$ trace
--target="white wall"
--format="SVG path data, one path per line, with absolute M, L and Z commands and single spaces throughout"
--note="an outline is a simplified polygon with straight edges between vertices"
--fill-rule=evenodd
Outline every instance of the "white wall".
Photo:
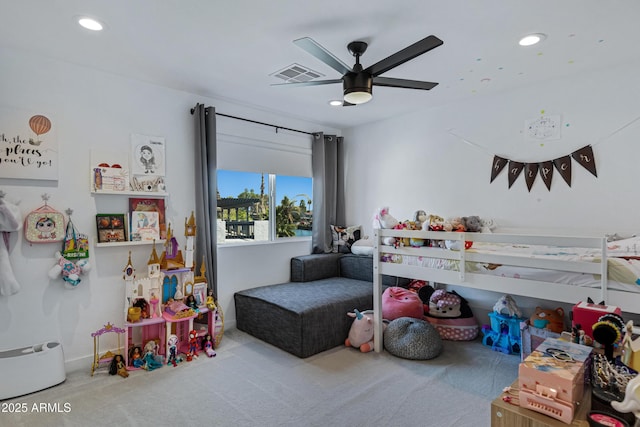
M 636 177 L 640 155 L 640 121 L 621 129 L 640 117 L 640 87 L 637 83 L 640 63 L 581 75 L 491 96 L 481 96 L 435 109 L 418 111 L 411 115 L 375 123 L 344 131 L 347 162 L 347 217 L 349 225 L 362 223 L 368 235 L 372 233 L 371 219 L 376 208 L 389 205 L 391 214 L 400 220 L 410 219 L 418 208 L 445 217 L 474 215 L 495 219 L 499 226 L 510 228 L 532 228 L 567 234 L 576 232 L 594 234 L 605 232 L 632 233 L 639 232 L 640 200 Z M 522 175 L 509 190 L 505 171 L 489 184 L 493 154 L 525 162 L 549 160 L 566 155 L 587 144 L 593 144 L 598 173 L 598 179 L 573 161 L 573 182 L 570 188 L 556 172 L 550 192 L 539 178 L 529 193 Z M 562 139 L 541 144 L 524 141 L 523 133 L 525 120 L 538 117 L 542 109 L 547 114 L 562 114 Z M 463 289 L 459 291 L 482 306 L 491 307 L 498 296 L 480 295 Z M 523 301 L 523 305 L 532 305 L 538 302 Z M 545 302 L 553 308 L 555 303 Z
M 167 200 L 167 219 L 178 225 L 175 235 L 179 240 L 182 232 L 179 227 L 195 207 L 194 180 L 191 170 L 194 162 L 193 139 L 193 118 L 188 111 L 198 102 L 215 106 L 217 111 L 306 131 L 336 132 L 312 123 L 284 117 L 276 113 L 169 89 L 69 64 L 0 48 L 0 88 L 2 107 L 49 113 L 56 126 L 60 157 L 59 182 L 0 179 L 0 187 L 11 200 L 19 200 L 23 215 L 42 205 L 41 194 L 48 193 L 51 197 L 49 204 L 60 211 L 70 208 L 74 210 L 72 218 L 77 230 L 95 235 L 95 214 L 101 212 L 127 212 L 126 197 L 89 194 L 90 149 L 129 151 L 131 133 L 164 136 L 166 141 L 166 186 L 170 195 Z M 91 247 L 90 258 L 93 268 L 74 291 L 65 289 L 61 279 L 49 280 L 47 273 L 54 263 L 54 254 L 59 244 L 28 244 L 20 233 L 11 233 L 11 264 L 22 289 L 17 295 L 0 298 L 0 351 L 51 340 L 61 340 L 69 369 L 81 368 L 89 371 L 93 342 L 90 334 L 109 322 L 123 326 L 124 287 L 122 273 L 130 248 L 137 273 L 145 275 L 151 246 L 101 248 Z M 288 262 L 292 256 L 310 252 L 310 242 L 225 248 L 219 252 L 219 301 L 231 326 L 235 324 L 232 295 L 237 289 L 289 280 Z M 239 130 L 247 137 L 260 137 L 265 131 L 251 124 Z M 115 340 L 102 340 L 104 348 L 115 347 Z

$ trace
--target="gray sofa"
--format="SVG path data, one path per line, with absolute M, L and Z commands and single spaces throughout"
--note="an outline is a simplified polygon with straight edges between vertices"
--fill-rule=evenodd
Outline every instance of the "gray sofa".
M 355 309 L 364 310 L 373 308 L 373 259 L 370 255 L 339 254 L 316 254 L 294 257 L 291 261 L 291 282 L 259 287 L 238 292 L 234 294 L 237 328 L 301 358 L 305 358 L 315 354 L 344 344 L 353 320 L 347 313 Z M 389 277 L 383 277 L 383 287 L 405 285 L 409 280 Z

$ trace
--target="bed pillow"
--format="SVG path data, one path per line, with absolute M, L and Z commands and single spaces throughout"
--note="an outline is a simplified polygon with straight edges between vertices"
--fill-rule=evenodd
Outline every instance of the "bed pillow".
M 363 255 L 372 256 L 373 252 L 373 240 L 367 238 L 363 238 L 354 242 L 351 247 L 351 253 L 358 255 Z
M 361 225 L 355 226 L 351 226 L 345 227 L 343 226 L 329 225 L 332 233 L 332 253 L 350 253 L 353 243 L 361 239 L 362 229 Z

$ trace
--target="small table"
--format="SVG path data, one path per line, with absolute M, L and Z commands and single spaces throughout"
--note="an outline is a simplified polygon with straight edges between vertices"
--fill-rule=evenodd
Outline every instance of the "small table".
M 591 388 L 585 384 L 584 395 L 571 424 L 567 424 L 559 420 L 537 412 L 503 401 L 503 397 L 507 393 L 503 393 L 494 400 L 491 405 L 491 427 L 589 427 L 587 416 L 591 408 Z M 515 389 L 518 389 L 518 379 L 510 386 Z

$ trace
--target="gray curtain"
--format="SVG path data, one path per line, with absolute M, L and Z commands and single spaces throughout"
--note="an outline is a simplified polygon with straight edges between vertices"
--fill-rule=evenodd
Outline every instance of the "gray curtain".
M 343 138 L 321 133 L 313 134 L 312 151 L 313 202 L 312 253 L 319 253 L 331 252 L 332 240 L 330 225 L 345 225 L 345 200 L 343 154 Z
M 194 117 L 195 133 L 195 196 L 196 239 L 194 260 L 196 276 L 200 274 L 200 266 L 204 259 L 204 264 L 209 288 L 213 291 L 214 297 L 217 301 L 217 197 L 217 165 L 216 142 L 216 116 L 214 107 L 197 104 L 191 111 Z

